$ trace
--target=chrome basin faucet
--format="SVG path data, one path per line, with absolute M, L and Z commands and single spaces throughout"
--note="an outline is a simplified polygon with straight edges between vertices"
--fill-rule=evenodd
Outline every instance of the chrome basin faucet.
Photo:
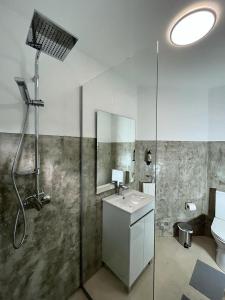
M 123 197 L 123 191 L 127 190 L 130 188 L 124 185 L 122 184 L 124 183 L 119 183 L 118 190 L 117 188 L 117 193 L 118 195 L 122 195 Z
M 118 184 L 118 181 L 112 181 L 113 185 L 114 183 L 115 189 L 115 194 L 119 195 L 123 195 L 123 191 L 128 189 L 130 188 L 124 185 L 122 184 L 124 183 L 119 182 Z

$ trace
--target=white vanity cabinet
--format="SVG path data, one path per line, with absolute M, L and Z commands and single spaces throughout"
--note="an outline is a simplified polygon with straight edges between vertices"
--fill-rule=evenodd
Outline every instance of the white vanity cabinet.
M 130 285 L 134 284 L 133 283 L 148 264 L 154 256 L 154 212 L 152 209 L 149 213 L 136 223 L 130 226 Z
M 129 289 L 154 256 L 154 210 L 155 204 L 154 197 L 135 191 L 131 191 L 125 194 L 125 198 L 115 195 L 103 199 L 103 240 L 102 244 L 103 258 L 103 262 L 114 272 Z

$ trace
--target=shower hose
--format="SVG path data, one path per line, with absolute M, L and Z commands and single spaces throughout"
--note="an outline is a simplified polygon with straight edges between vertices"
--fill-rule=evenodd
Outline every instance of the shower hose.
M 13 232 L 13 246 L 16 250 L 17 249 L 21 247 L 25 239 L 26 235 L 26 220 L 25 209 L 23 204 L 23 200 L 22 200 L 16 184 L 15 176 L 17 167 L 21 152 L 23 143 L 28 120 L 29 110 L 29 105 L 27 105 L 26 111 L 24 119 L 23 124 L 21 135 L 19 143 L 13 162 L 11 172 L 12 181 L 14 190 L 15 191 L 18 202 L 17 214 L 16 214 Z M 16 241 L 17 231 L 19 222 L 19 218 L 21 214 L 22 216 L 23 230 L 21 238 L 19 242 Z

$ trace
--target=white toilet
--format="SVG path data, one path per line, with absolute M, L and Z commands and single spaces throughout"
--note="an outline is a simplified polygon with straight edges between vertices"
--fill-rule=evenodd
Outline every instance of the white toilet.
M 216 262 L 223 272 L 225 272 L 225 192 L 216 191 L 215 212 L 215 217 L 211 226 L 211 231 L 214 238 L 217 244 L 217 247 Z

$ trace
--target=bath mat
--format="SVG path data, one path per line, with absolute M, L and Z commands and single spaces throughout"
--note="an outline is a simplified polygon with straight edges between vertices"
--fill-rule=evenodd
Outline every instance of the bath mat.
M 213 300 L 219 300 L 223 299 L 225 288 L 225 274 L 213 268 L 199 260 L 197 260 L 190 282 L 190 285 L 210 299 Z
M 183 294 L 181 300 L 191 300 L 189 298 L 184 295 Z

